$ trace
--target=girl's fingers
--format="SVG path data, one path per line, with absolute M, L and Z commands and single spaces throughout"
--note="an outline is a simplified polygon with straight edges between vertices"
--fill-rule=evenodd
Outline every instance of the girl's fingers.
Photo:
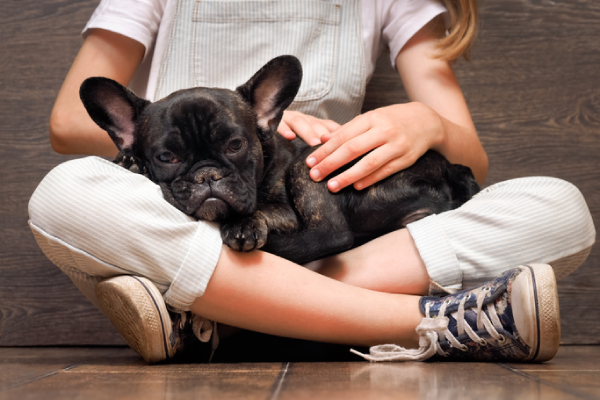
M 292 128 L 297 135 L 301 138 L 308 144 L 311 146 L 313 146 L 321 143 L 318 135 L 311 126 L 305 119 L 299 118 L 293 122 Z
M 282 135 L 284 137 L 289 140 L 293 140 L 296 136 L 296 135 L 286 123 L 282 120 L 279 125 L 278 128 L 278 133 Z
M 343 126 L 333 121 L 327 120 L 323 122 L 327 122 L 326 126 L 328 127 L 329 131 L 328 133 L 322 136 L 321 137 L 322 144 L 328 141 L 340 131 L 345 125 Z M 348 123 L 352 123 L 352 120 L 351 122 Z
M 302 138 L 306 143 L 312 146 L 316 145 L 321 143 L 320 138 L 321 135 L 329 132 L 323 125 L 315 122 L 309 122 L 308 118 L 303 115 L 295 115 L 289 117 L 286 121 L 291 130 L 298 136 Z
M 326 128 L 327 128 L 328 132 L 322 136 L 328 135 L 332 132 L 333 132 L 341 128 L 341 125 L 334 121 L 330 120 L 321 120 L 321 121 Z
M 310 142 L 305 140 L 308 144 L 313 145 L 321 144 L 321 137 L 330 133 L 330 130 L 321 122 L 323 121 L 315 120 L 310 125 L 312 129 L 311 135 L 309 136 Z M 317 138 L 317 141 L 313 140 Z
M 283 118 L 279 130 L 282 135 L 287 138 L 294 138 L 298 136 L 304 140 L 308 144 L 312 146 L 319 144 L 321 144 L 321 137 L 328 134 L 332 131 L 339 129 L 341 126 L 337 123 L 331 120 L 325 120 L 321 119 L 295 111 L 289 111 L 285 110 Z
M 318 165 L 345 144 L 347 153 L 355 153 L 354 157 L 347 160 L 347 162 L 365 153 L 374 147 L 371 147 L 365 150 L 358 148 L 360 142 L 347 145 L 347 143 L 361 136 L 370 130 L 370 126 L 364 118 L 357 117 L 345 125 L 333 134 L 329 140 L 307 158 L 307 165 L 312 168 Z M 334 169 L 330 169 L 327 165 L 321 172 L 327 171 L 323 178 L 341 166 L 337 162 Z
M 391 170 L 389 165 L 391 160 L 393 160 L 394 154 L 385 146 L 381 146 L 372 151 L 350 168 L 342 173 L 332 178 L 328 182 L 328 188 L 335 193 L 345 187 L 361 181 L 366 178 L 375 174 L 383 168 L 385 170 L 375 176 L 387 173 L 389 175 L 396 171 Z
M 322 180 L 327 176 L 339 168 L 374 149 L 381 147 L 385 140 L 379 136 L 376 132 L 369 131 L 364 134 L 357 136 L 343 144 L 332 153 L 311 169 L 310 175 L 313 180 L 318 181 Z M 373 165 L 373 169 L 369 170 L 368 173 L 372 172 L 377 166 L 376 158 L 380 157 L 386 154 L 387 150 L 377 151 L 377 150 L 370 154 L 366 163 L 361 160 L 362 166 Z M 363 177 L 364 175 L 355 177 L 354 181 L 347 181 L 345 178 L 338 182 L 341 188 Z M 328 145 L 328 143 L 320 147 L 322 148 Z M 355 175 L 348 175 L 346 170 L 346 177 Z M 355 168 L 354 173 L 359 172 Z
M 335 131 L 334 131 L 322 136 L 321 139 L 322 143 L 326 143 L 327 142 L 338 133 Z
M 395 173 L 411 166 L 414 162 L 410 156 L 404 156 L 406 157 L 395 158 L 389 161 L 376 170 L 372 173 L 357 181 L 354 184 L 355 189 L 361 190 L 378 182 L 386 178 Z

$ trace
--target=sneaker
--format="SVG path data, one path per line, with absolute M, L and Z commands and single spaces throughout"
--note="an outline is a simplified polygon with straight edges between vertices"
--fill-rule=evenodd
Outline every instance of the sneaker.
M 424 297 L 419 300 L 420 310 L 426 316 L 416 330 L 420 337 L 420 349 L 407 349 L 394 345 L 386 345 L 371 347 L 369 356 L 353 351 L 371 361 L 447 360 L 458 361 L 472 361 L 541 362 L 551 360 L 558 350 L 560 338 L 560 320 L 557 287 L 552 267 L 545 264 L 532 264 L 505 271 L 501 276 L 476 288 L 441 297 Z
M 183 313 L 173 313 L 168 311 L 162 295 L 152 282 L 142 277 L 124 275 L 106 279 L 97 284 L 95 291 L 99 302 L 100 309 L 109 319 L 131 348 L 143 357 L 147 363 L 155 363 L 174 358 L 182 353 L 183 349 L 195 341 L 209 342 L 213 329 L 211 322 L 189 312 Z M 213 339 L 213 346 L 217 343 Z

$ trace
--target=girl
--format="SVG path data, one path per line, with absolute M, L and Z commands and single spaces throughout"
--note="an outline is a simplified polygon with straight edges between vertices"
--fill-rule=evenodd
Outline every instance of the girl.
M 560 324 L 555 280 L 575 270 L 586 259 L 596 234 L 580 191 L 566 182 L 550 178 L 517 179 L 489 187 L 459 209 L 429 217 L 345 253 L 301 267 L 265 252 L 237 253 L 222 245 L 216 225 L 190 219 L 163 201 L 160 189 L 147 179 L 94 156 L 58 165 L 40 184 L 29 203 L 30 225 L 43 251 L 117 327 L 129 344 L 149 362 L 162 361 L 184 351 L 186 331 L 190 329 L 202 340 L 216 339 L 210 320 L 265 333 L 319 341 L 369 346 L 392 343 L 373 348 L 370 359 L 427 359 L 436 354 L 452 359 L 531 360 L 542 361 L 552 358 L 558 349 Z M 451 161 L 469 166 L 480 183 L 485 179 L 488 162 L 449 62 L 468 53 L 475 36 L 477 16 L 475 0 L 421 1 L 365 0 L 266 2 L 159 0 L 132 3 L 103 0 L 84 30 L 85 41 L 59 93 L 50 121 L 51 146 L 60 153 L 114 156 L 117 152 L 107 134 L 90 120 L 77 95 L 81 82 L 89 76 L 108 76 L 154 101 L 178 89 L 196 85 L 234 88 L 273 56 L 289 53 L 299 56 L 305 71 L 301 89 L 278 130 L 291 140 L 297 134 L 310 144 L 325 143 L 306 160 L 313 180 L 327 180 L 332 193 L 352 184 L 358 190 L 409 166 L 430 148 L 439 151 Z M 375 61 L 386 46 L 412 102 L 388 106 L 359 116 L 366 83 L 373 73 Z M 328 177 L 337 168 L 365 153 L 365 158 L 340 175 Z M 191 325 L 183 318 L 188 310 L 194 314 Z

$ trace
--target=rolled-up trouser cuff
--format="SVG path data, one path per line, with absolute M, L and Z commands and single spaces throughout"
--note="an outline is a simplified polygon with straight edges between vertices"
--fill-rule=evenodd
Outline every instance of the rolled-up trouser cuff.
M 496 277 L 505 270 L 524 264 L 538 262 L 552 264 L 557 279 L 561 279 L 578 268 L 585 259 L 595 241 L 595 228 L 588 208 L 582 195 L 576 187 L 563 180 L 547 177 L 528 177 L 501 182 L 484 189 L 459 208 L 426 218 L 407 225 L 432 281 L 432 292 L 442 291 L 452 292 L 464 288 L 473 287 Z
M 213 273 L 220 255 L 222 247 L 222 242 L 217 224 L 209 223 L 200 223 L 192 241 L 192 245 L 189 250 L 174 279 L 164 296 L 165 302 L 176 309 L 183 310 L 188 310 L 195 299 L 203 295 L 206 287 Z
M 437 215 L 431 215 L 423 219 L 408 225 L 407 227 L 413 239 L 423 261 L 427 269 L 431 282 L 430 289 L 430 293 L 443 292 L 454 293 L 462 288 L 462 275 L 456 255 L 441 225 L 439 224 Z

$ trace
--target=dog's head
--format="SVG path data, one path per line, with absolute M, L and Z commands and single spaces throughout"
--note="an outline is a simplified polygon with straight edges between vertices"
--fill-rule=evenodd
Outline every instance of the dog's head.
M 247 82 L 234 91 L 214 88 L 196 88 L 177 91 L 162 100 L 152 103 L 137 96 L 115 81 L 105 78 L 90 78 L 83 82 L 80 91 L 82 101 L 92 119 L 108 133 L 122 155 L 137 158 L 144 164 L 151 179 L 160 185 L 167 200 L 180 210 L 199 219 L 211 221 L 222 221 L 234 216 L 251 215 L 256 209 L 257 196 L 256 189 L 263 175 L 263 158 L 262 147 L 276 132 L 284 111 L 294 99 L 300 85 L 302 73 L 299 61 L 293 56 L 281 56 L 270 61 Z

